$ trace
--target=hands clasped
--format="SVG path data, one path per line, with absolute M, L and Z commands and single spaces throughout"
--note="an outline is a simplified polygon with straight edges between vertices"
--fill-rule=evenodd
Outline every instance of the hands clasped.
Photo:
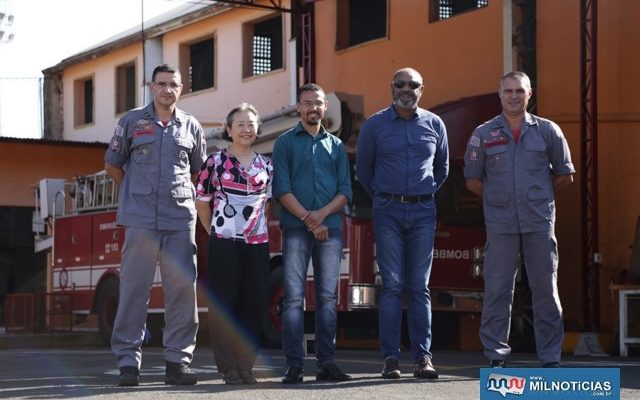
M 301 219 L 309 231 L 313 233 L 314 237 L 318 240 L 327 240 L 329 236 L 329 232 L 328 228 L 323 223 L 325 217 L 319 210 L 314 210 L 306 213 Z

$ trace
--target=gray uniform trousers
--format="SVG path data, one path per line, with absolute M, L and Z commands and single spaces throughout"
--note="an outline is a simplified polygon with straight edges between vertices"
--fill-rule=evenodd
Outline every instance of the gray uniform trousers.
M 119 303 L 111 341 L 112 350 L 116 356 L 118 367 L 133 366 L 140 368 L 142 355 L 141 347 L 144 335 L 150 291 L 155 275 L 157 262 L 159 261 L 165 300 L 165 326 L 163 334 L 164 356 L 166 361 L 177 363 L 190 364 L 195 347 L 198 324 L 196 297 L 196 254 L 195 231 L 160 231 L 134 227 L 127 227 L 122 252 L 122 262 L 120 274 L 120 284 Z
M 553 230 L 543 232 L 523 233 L 495 233 L 487 232 L 484 266 L 484 283 L 485 287 L 483 308 L 480 331 L 480 337 L 484 347 L 484 353 L 490 360 L 505 360 L 512 350 L 508 344 L 515 279 L 519 263 L 518 252 L 522 251 L 533 302 L 534 328 L 536 347 L 539 360 L 543 363 L 560 361 L 564 332 L 561 306 L 557 286 L 558 253 L 556 240 Z

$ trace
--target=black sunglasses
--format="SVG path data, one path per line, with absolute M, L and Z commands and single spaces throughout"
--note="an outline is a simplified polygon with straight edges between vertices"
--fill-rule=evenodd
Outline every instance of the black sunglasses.
M 395 88 L 400 89 L 404 87 L 408 84 L 409 88 L 413 90 L 417 89 L 418 88 L 422 85 L 422 83 L 415 81 L 395 80 L 391 82 L 393 84 Z

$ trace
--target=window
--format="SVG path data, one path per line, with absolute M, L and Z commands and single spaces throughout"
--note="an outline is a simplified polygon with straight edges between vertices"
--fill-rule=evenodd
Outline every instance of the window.
M 116 114 L 119 114 L 136 107 L 136 78 L 135 63 L 131 62 L 117 67 L 116 70 Z
M 183 89 L 183 93 L 190 93 L 214 87 L 214 47 L 215 37 L 209 37 L 186 44 L 180 45 L 180 69 L 182 73 Z
M 283 68 L 283 46 L 282 17 L 278 15 L 266 19 L 245 23 L 243 27 L 243 42 L 244 54 L 243 77 L 245 78 L 264 74 L 274 70 Z
M 434 22 L 446 19 L 458 14 L 488 6 L 488 0 L 430 0 L 430 22 Z
M 376 39 L 387 37 L 387 0 L 337 0 L 337 24 L 336 49 L 343 49 Z
M 83 79 L 79 79 L 74 82 L 74 120 L 75 126 L 79 126 L 94 123 L 94 98 L 93 77 L 88 77 Z

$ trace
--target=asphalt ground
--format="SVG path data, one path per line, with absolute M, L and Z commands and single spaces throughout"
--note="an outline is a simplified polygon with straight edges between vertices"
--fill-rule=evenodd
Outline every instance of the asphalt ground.
M 213 356 L 209 348 L 201 347 L 196 350 L 192 367 L 198 374 L 199 383 L 188 388 L 164 385 L 164 363 L 161 349 L 156 347 L 144 349 L 140 387 L 122 388 L 116 386 L 118 371 L 115 367 L 115 357 L 104 347 L 78 349 L 25 348 L 0 350 L 0 398 L 25 399 L 74 399 L 78 398 L 139 399 L 159 400 L 164 399 L 253 399 L 304 400 L 327 399 L 439 399 L 458 400 L 478 399 L 480 395 L 479 379 L 480 369 L 486 366 L 486 361 L 480 352 L 434 352 L 434 362 L 440 374 L 440 379 L 433 381 L 416 380 L 412 375 L 412 365 L 406 352 L 401 360 L 402 378 L 398 380 L 384 380 L 380 378 L 381 362 L 376 350 L 337 350 L 336 361 L 354 379 L 348 382 L 328 383 L 315 381 L 315 362 L 312 355 L 305 359 L 305 382 L 298 385 L 284 385 L 279 382 L 285 362 L 281 350 L 263 350 L 254 369 L 260 384 L 253 386 L 226 386 L 217 374 Z M 640 399 L 640 358 L 596 357 L 565 356 L 562 364 L 566 367 L 618 367 L 621 373 L 621 399 Z M 540 367 L 533 354 L 513 354 L 509 367 Z

